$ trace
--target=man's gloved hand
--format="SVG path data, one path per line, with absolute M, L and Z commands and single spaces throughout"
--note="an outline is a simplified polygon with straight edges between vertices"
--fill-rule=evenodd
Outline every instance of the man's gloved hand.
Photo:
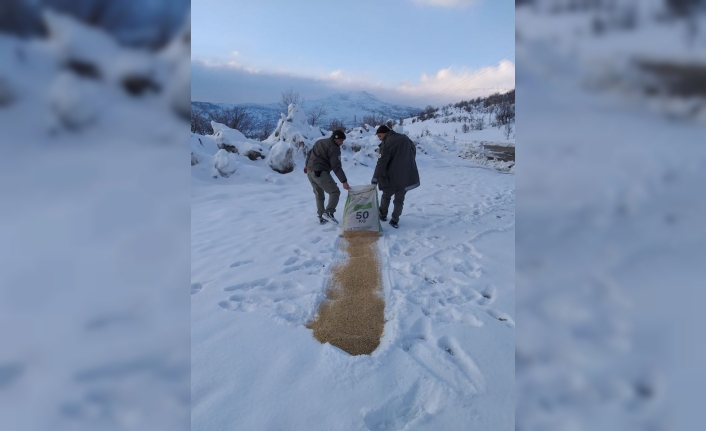
M 303 171 L 306 175 L 308 171 L 306 165 L 303 170 Z

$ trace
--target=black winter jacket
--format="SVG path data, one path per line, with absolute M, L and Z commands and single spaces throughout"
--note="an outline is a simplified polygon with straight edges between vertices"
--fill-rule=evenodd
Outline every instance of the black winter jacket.
M 408 191 L 417 187 L 421 184 L 416 163 L 416 149 L 415 145 L 406 135 L 397 133 L 393 131 L 389 131 L 380 146 L 379 153 L 379 158 L 371 182 L 378 185 L 381 190 L 388 188 L 392 188 L 396 190 L 404 190 Z

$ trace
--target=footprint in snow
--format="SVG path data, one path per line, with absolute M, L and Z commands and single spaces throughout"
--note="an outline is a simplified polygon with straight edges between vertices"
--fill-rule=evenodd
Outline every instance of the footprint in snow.
M 478 299 L 477 303 L 480 305 L 490 305 L 495 301 L 497 288 L 493 285 L 489 285 L 479 292 L 482 296 Z
M 321 261 L 314 259 L 308 259 L 300 264 L 286 267 L 282 272 L 286 274 L 304 269 L 309 269 L 310 271 L 306 273 L 312 275 L 319 273 L 325 265 Z
M 198 293 L 202 290 L 203 287 L 201 283 L 192 283 L 191 286 L 191 295 L 194 295 Z
M 508 327 L 513 328 L 515 327 L 515 323 L 513 319 L 507 314 L 501 311 L 491 308 L 487 310 L 488 315 L 499 321 L 504 322 Z
M 299 257 L 297 256 L 290 256 L 283 264 L 284 266 L 288 266 L 293 264 L 297 262 L 299 259 Z
M 432 333 L 430 319 L 425 316 L 417 320 L 399 342 L 399 346 L 433 378 L 448 387 L 466 394 L 471 395 L 485 391 L 485 380 L 484 376 L 474 361 L 460 345 L 454 337 L 444 336 L 436 339 Z
M 308 315 L 309 307 L 302 305 L 302 299 L 306 299 L 307 295 L 302 284 L 298 282 L 289 280 L 283 281 L 278 281 L 271 279 L 261 279 L 233 286 L 223 290 L 236 291 L 225 300 L 219 302 L 218 306 L 226 310 L 240 312 L 264 311 L 278 321 L 299 325 L 303 324 L 310 316 Z
M 241 260 L 243 261 L 238 261 L 231 264 L 230 267 L 231 268 L 235 268 L 244 265 L 254 262 L 254 260 Z
M 417 381 L 404 394 L 395 397 L 387 401 L 381 406 L 374 410 L 370 411 L 364 415 L 364 424 L 369 431 L 383 431 L 407 429 L 411 425 L 418 422 L 428 416 L 438 412 L 442 404 L 442 392 L 428 383 Z
M 226 287 L 222 290 L 229 292 L 230 291 L 248 291 L 259 287 L 263 287 L 267 285 L 271 280 L 265 278 L 247 282 L 238 284 Z

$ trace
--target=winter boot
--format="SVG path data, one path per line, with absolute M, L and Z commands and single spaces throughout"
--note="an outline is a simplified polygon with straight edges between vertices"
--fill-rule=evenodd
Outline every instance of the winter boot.
M 339 224 L 339 222 L 334 216 L 333 212 L 324 212 L 323 215 L 323 217 L 337 224 Z

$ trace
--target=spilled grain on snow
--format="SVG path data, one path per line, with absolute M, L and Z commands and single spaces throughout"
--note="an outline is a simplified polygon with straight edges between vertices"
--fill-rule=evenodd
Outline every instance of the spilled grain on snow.
M 327 291 L 327 296 L 319 308 L 317 317 L 307 325 L 313 332 L 315 338 L 323 343 L 327 342 L 342 349 L 352 355 L 370 354 L 378 347 L 384 326 L 384 300 L 382 290 L 381 266 L 375 246 L 379 237 L 378 232 L 362 231 L 346 231 L 342 243 L 343 250 L 348 256 L 347 260 L 333 268 Z

